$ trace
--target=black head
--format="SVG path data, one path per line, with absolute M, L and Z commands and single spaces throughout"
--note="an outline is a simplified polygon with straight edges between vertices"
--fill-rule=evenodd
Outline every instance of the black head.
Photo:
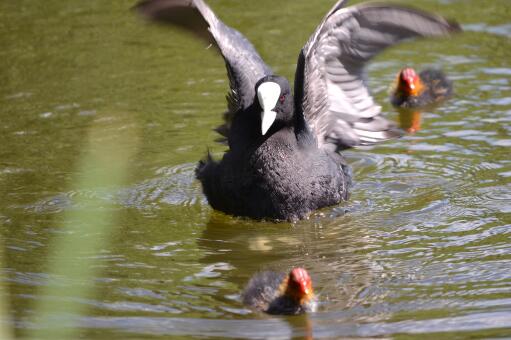
M 273 126 L 279 126 L 281 127 L 293 124 L 293 97 L 291 92 L 289 83 L 286 78 L 274 75 L 264 77 L 258 81 L 255 88 L 256 92 L 256 101 L 261 111 L 261 132 L 263 136 Z

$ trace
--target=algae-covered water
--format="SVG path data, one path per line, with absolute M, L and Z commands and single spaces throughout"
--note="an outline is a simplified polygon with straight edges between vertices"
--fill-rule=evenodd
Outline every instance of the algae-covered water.
M 379 56 L 369 67 L 370 83 L 374 96 L 391 119 L 399 118 L 387 102 L 388 88 L 400 68 L 407 65 L 421 69 L 427 66 L 441 67 L 455 83 L 455 96 L 440 107 L 423 113 L 419 132 L 375 147 L 347 151 L 346 156 L 353 168 L 355 183 L 349 202 L 317 212 L 309 219 L 293 224 L 249 221 L 224 215 L 210 209 L 194 176 L 195 164 L 209 149 L 219 157 L 222 151 L 212 128 L 220 124 L 228 85 L 222 60 L 213 50 L 181 31 L 148 24 L 129 11 L 134 1 L 59 1 L 9 0 L 0 3 L 0 212 L 2 310 L 0 331 L 22 337 L 37 334 L 45 324 L 37 322 L 41 304 L 71 303 L 80 307 L 58 317 L 74 320 L 82 337 L 96 339 L 196 337 L 201 338 L 309 338 L 438 336 L 445 337 L 511 337 L 511 3 L 507 0 L 417 0 L 413 5 L 459 20 L 465 32 L 452 38 L 405 43 Z M 334 1 L 320 0 L 245 1 L 209 0 L 210 5 L 226 23 L 245 33 L 274 71 L 292 79 L 299 50 Z M 298 265 L 309 269 L 321 303 L 318 313 L 296 317 L 276 317 L 257 314 L 243 308 L 238 294 L 253 273 L 266 268 L 285 270 Z M 118 186 L 79 184 L 99 165 L 86 161 L 91 138 L 96 149 L 119 137 L 118 147 L 126 152 L 124 175 Z M 44 288 L 57 279 L 50 260 L 56 258 L 71 266 L 92 268 L 88 276 L 60 281 L 56 294 Z M 71 232 L 64 227 L 75 213 L 86 218 L 100 212 L 110 219 L 108 233 L 77 228 Z M 78 251 L 59 252 L 58 240 L 69 233 L 95 246 Z M 76 286 L 89 288 L 89 294 L 59 294 Z M 105 162 L 116 162 L 115 154 Z

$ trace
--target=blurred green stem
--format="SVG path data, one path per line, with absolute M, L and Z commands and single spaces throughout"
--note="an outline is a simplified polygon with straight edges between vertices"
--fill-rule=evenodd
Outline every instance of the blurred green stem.
M 80 162 L 73 190 L 80 193 L 65 214 L 61 233 L 57 236 L 51 248 L 48 263 L 49 282 L 39 293 L 35 310 L 34 327 L 28 337 L 35 338 L 62 339 L 78 339 L 78 316 L 82 315 L 88 306 L 79 300 L 92 297 L 95 282 L 98 253 L 107 247 L 110 235 L 116 224 L 115 195 L 127 177 L 129 161 L 136 150 L 137 140 L 134 128 L 127 125 L 106 128 L 96 125 L 91 128 L 87 148 Z M 103 194 L 105 190 L 108 191 L 107 198 L 99 197 L 98 190 Z

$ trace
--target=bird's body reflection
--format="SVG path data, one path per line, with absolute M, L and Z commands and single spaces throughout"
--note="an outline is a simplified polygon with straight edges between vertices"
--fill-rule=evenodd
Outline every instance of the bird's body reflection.
M 413 134 L 421 130 L 422 116 L 422 111 L 418 109 L 398 109 L 399 117 L 399 126 L 405 131 L 409 134 Z

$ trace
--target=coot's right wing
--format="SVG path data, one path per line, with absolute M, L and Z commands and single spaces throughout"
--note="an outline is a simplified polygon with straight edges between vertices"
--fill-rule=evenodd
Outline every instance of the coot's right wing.
M 234 114 L 240 109 L 246 108 L 252 104 L 255 97 L 255 84 L 264 76 L 273 74 L 272 70 L 266 65 L 253 46 L 241 33 L 223 23 L 203 0 L 144 0 L 136 5 L 135 9 L 145 16 L 153 20 L 185 28 L 218 48 L 225 61 L 230 83 L 230 90 L 227 96 L 228 102 L 228 110 L 225 115 L 226 123 L 216 130 L 227 138 L 230 123 Z
M 438 16 L 414 9 L 393 4 L 365 3 L 349 7 L 343 8 L 344 1 L 340 0 L 327 15 L 301 51 L 297 67 L 295 82 L 295 92 L 298 110 L 302 112 L 309 125 L 316 136 L 319 146 L 338 150 L 358 145 L 371 144 L 401 135 L 390 122 L 382 117 L 380 107 L 375 104 L 366 85 L 366 76 L 364 68 L 367 62 L 386 48 L 410 38 L 432 36 L 445 36 L 460 29 L 458 25 Z

